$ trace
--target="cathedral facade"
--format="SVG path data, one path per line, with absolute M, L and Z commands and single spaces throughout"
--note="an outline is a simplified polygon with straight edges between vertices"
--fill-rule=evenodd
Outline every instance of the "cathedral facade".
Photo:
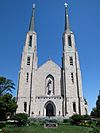
M 75 42 L 74 33 L 70 30 L 68 12 L 67 6 L 65 3 L 65 28 L 62 39 L 63 41 L 63 45 L 62 62 L 62 66 L 58 66 L 56 63 L 49 59 L 42 66 L 38 67 L 37 46 L 37 35 L 34 29 L 34 18 L 35 6 L 33 6 L 32 13 L 32 15 L 30 23 L 29 30 L 26 36 L 26 39 L 22 54 L 21 65 L 19 73 L 19 81 L 18 85 L 17 102 L 18 107 L 16 113 L 26 113 L 30 115 L 30 117 L 45 117 L 49 116 L 62 117 L 69 117 L 75 114 L 79 114 L 83 115 L 87 113 L 87 105 L 86 105 L 83 97 L 82 88 L 82 83 L 80 67 L 78 55 L 78 53 L 75 46 Z

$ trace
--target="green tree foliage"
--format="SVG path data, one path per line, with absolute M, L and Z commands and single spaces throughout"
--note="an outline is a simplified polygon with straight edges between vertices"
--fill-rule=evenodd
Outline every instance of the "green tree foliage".
M 15 115 L 13 119 L 16 120 L 17 120 L 17 126 L 25 126 L 28 122 L 28 115 L 24 113 L 19 113 Z
M 13 91 L 11 90 L 16 88 L 14 86 L 16 85 L 11 81 L 13 80 L 10 80 L 4 77 L 0 77 L 0 96 L 8 92 L 12 92 Z
M 15 98 L 10 94 L 7 92 L 13 92 L 11 91 L 16 88 L 14 86 L 16 85 L 11 81 L 13 80 L 10 80 L 4 77 L 0 76 L 0 120 L 6 120 L 7 116 L 10 115 L 10 116 L 13 115 L 16 110 L 17 106 Z
M 10 115 L 11 116 L 12 116 L 16 110 L 17 106 L 15 98 L 10 94 L 8 93 L 2 96 L 0 96 L 0 120 L 5 120 L 8 118 L 6 117 Z
M 86 98 L 84 98 L 85 105 L 87 105 L 88 104 Z
M 91 116 L 95 117 L 100 118 L 100 90 L 99 93 L 98 98 L 96 102 L 96 107 L 92 109 L 94 110 L 91 111 Z

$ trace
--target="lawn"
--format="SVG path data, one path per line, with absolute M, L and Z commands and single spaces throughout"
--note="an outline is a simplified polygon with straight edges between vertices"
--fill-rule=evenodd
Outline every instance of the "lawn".
M 16 127 L 10 128 L 10 127 L 5 129 L 5 133 L 90 133 L 88 132 L 92 129 L 85 127 L 78 126 L 64 125 L 60 125 L 56 128 L 50 129 L 51 128 L 47 129 L 42 126 L 44 125 L 32 125 L 34 126 L 20 127 Z

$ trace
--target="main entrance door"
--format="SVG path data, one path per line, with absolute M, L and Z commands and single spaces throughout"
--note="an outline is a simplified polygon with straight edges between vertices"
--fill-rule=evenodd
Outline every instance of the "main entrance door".
M 53 102 L 48 102 L 46 105 L 46 116 L 55 116 L 55 106 Z

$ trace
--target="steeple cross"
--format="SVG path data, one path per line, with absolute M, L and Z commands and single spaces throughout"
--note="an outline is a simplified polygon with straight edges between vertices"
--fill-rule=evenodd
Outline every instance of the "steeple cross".
M 68 7 L 68 4 L 66 3 L 63 5 L 66 7 Z
M 33 4 L 33 10 L 35 8 L 35 4 Z

